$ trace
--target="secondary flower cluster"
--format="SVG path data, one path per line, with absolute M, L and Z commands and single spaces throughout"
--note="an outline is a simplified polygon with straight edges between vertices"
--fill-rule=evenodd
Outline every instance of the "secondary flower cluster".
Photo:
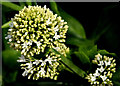
M 99 54 L 94 56 L 96 57 L 95 58 L 92 62 L 92 63 L 97 64 L 98 68 L 94 71 L 96 72 L 92 74 L 91 72 L 88 76 L 87 74 L 87 77 L 84 77 L 89 80 L 87 81 L 91 83 L 91 85 L 103 85 L 108 84 L 109 85 L 113 85 L 111 80 L 109 79 L 112 78 L 113 71 L 114 73 L 116 69 L 115 66 L 116 66 L 115 59 L 114 60 L 112 56 L 112 58 L 105 56 L 103 56 Z
M 50 77 L 52 80 L 54 76 L 58 74 L 57 69 L 59 64 L 58 61 L 60 60 L 60 56 L 56 54 L 49 49 L 53 48 L 56 49 L 56 50 L 65 56 L 66 56 L 66 51 L 70 50 L 68 49 L 64 43 L 65 41 L 66 36 L 65 35 L 68 29 L 68 27 L 67 22 L 64 22 L 64 21 L 61 17 L 56 14 L 54 15 L 52 11 L 48 8 L 46 8 L 46 5 L 43 7 L 36 5 L 38 6 L 30 6 L 26 7 L 26 5 L 20 12 L 19 10 L 19 14 L 16 14 L 12 20 L 11 18 L 12 22 L 10 25 L 10 29 L 8 29 L 8 33 L 7 37 L 4 37 L 9 40 L 8 44 L 10 44 L 10 47 L 14 47 L 14 49 L 21 51 L 21 56 L 18 62 L 22 62 L 21 67 L 25 70 L 23 74 L 23 76 L 30 75 L 28 76 L 29 80 L 30 78 L 33 74 L 33 79 L 37 79 L 36 80 L 40 77 Z M 41 57 L 37 55 L 42 55 L 40 54 L 44 55 Z

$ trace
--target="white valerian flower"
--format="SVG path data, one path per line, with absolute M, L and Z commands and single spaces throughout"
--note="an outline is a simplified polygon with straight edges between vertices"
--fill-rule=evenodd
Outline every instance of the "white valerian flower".
M 99 66 L 105 65 L 104 64 L 104 62 L 103 61 L 99 61 L 98 67 Z
M 47 59 L 45 59 L 46 62 L 50 62 L 48 63 L 52 65 L 53 60 L 54 61 L 56 61 L 58 60 L 51 58 L 49 55 Z
M 56 40 L 60 38 L 60 35 L 57 35 L 57 32 L 56 32 L 53 38 Z
M 98 54 L 94 56 L 98 59 L 96 60 L 100 60 L 102 57 L 103 56 L 98 53 Z
M 13 37 L 11 35 L 6 35 L 8 36 L 4 38 L 6 39 L 11 39 Z
M 99 69 L 99 70 L 101 73 L 105 70 L 102 65 Z
M 106 66 L 109 66 L 111 63 L 110 59 L 109 61 L 104 61 Z
M 9 25 L 11 27 L 15 26 L 14 25 L 12 21 Z
M 42 69 L 41 67 L 41 70 L 37 73 L 40 73 L 41 76 L 44 76 L 46 72 L 43 67 Z
M 101 76 L 103 75 L 100 75 L 100 76 L 104 82 L 107 78 L 106 75 Z
M 91 76 L 91 81 L 95 81 L 96 79 L 96 77 L 95 76 Z
M 97 76 L 101 75 L 100 74 L 98 71 L 98 68 L 95 73 L 92 75 Z
M 53 28 L 55 32 L 55 33 L 59 31 L 58 25 L 54 28 Z
M 36 43 L 36 44 L 39 49 L 41 44 L 43 44 L 39 41 L 37 42 Z
M 32 45 L 33 41 L 31 40 L 30 39 L 27 43 L 27 45 L 30 45 L 28 46 Z
M 44 9 L 46 10 L 46 5 L 44 5 Z
M 18 62 L 26 62 L 26 60 L 24 56 L 22 54 L 20 58 L 19 56 L 19 60 L 16 61 Z
M 32 63 L 37 65 L 41 62 L 39 60 L 36 60 Z
M 29 75 L 28 74 L 28 72 L 26 68 L 22 75 L 25 76 Z
M 28 45 L 25 41 L 22 45 L 21 43 L 23 49 L 26 48 L 28 48 Z
M 113 73 L 112 75 L 112 73 L 116 71 L 114 70 L 117 68 L 113 68 L 116 66 L 115 60 L 112 58 L 114 57 L 110 58 L 106 56 L 103 56 L 99 54 L 94 56 L 96 57 L 95 58 L 92 62 L 95 64 L 97 64 L 98 68 L 94 71 L 96 72 L 92 74 L 91 72 L 88 76 L 87 74 L 87 77 L 84 78 L 89 80 L 87 81 L 92 83 L 90 84 L 97 86 L 95 85 L 100 85 L 101 86 L 106 84 L 111 85 L 113 85 L 111 80 L 109 79 L 112 78 Z
M 31 61 L 30 63 L 26 63 L 28 69 L 32 68 L 32 64 L 33 65 Z
M 34 54 L 40 54 L 40 52 L 44 52 L 44 51 L 46 47 L 51 48 L 52 45 L 56 46 L 58 44 L 54 44 L 56 41 L 60 43 L 63 43 L 66 37 L 65 35 L 68 29 L 67 22 L 64 21 L 61 17 L 56 14 L 54 15 L 52 11 L 48 8 L 47 9 L 45 5 L 44 7 L 38 6 L 30 6 L 26 7 L 26 5 L 21 11 L 20 9 L 19 14 L 16 14 L 12 20 L 11 18 L 12 22 L 10 26 L 11 28 L 7 31 L 11 31 L 7 33 L 13 37 L 11 38 L 10 38 L 8 43 L 14 47 L 14 45 L 18 44 L 19 42 L 19 47 L 15 47 L 16 50 L 22 50 L 26 47 L 27 48 L 26 53 L 25 55 L 31 57 L 29 56 L 34 56 Z M 29 51 L 27 47 L 28 46 L 30 47 Z M 41 48 L 42 45 L 44 45 L 45 46 Z M 24 55 L 23 51 L 21 54 Z M 58 38 L 62 37 L 61 38 L 61 39 Z M 43 39 L 43 41 L 40 40 Z M 12 40 L 13 42 L 13 43 L 11 42 Z M 33 51 L 36 50 L 36 52 Z M 51 42 L 50 40 L 51 38 Z M 36 42 L 36 46 L 35 44 Z M 32 51 L 32 55 L 31 53 Z M 30 52 L 27 52 L 28 51 Z
M 12 31 L 14 29 L 8 29 L 8 31 Z
M 54 49 L 58 51 L 60 48 L 61 47 L 54 47 Z
M 50 22 L 50 17 L 46 22 L 47 25 L 51 24 L 53 22 Z
M 21 62 L 21 69 L 25 69 L 23 76 L 27 76 L 28 74 L 28 78 L 29 80 L 32 76 L 34 80 L 40 79 L 38 78 L 40 77 L 44 77 L 42 78 L 48 77 L 55 80 L 58 79 L 56 78 L 59 73 L 58 72 L 59 67 L 61 67 L 59 63 L 59 60 L 61 60 L 60 55 L 56 54 L 50 49 L 54 48 L 65 57 L 67 56 L 66 52 L 69 51 L 69 50 L 64 43 L 65 42 L 66 34 L 68 27 L 67 22 L 64 21 L 61 17 L 56 14 L 53 13 L 50 9 L 46 7 L 46 5 L 43 7 L 36 5 L 38 6 L 30 6 L 26 7 L 26 6 L 21 10 L 20 10 L 18 14 L 15 14 L 14 18 L 10 19 L 12 20 L 12 23 L 10 25 L 10 29 L 8 29 L 7 37 L 4 38 L 10 42 L 8 42 L 12 48 L 13 47 L 16 50 L 21 52 L 21 57 L 18 58 L 20 59 L 16 61 Z M 48 53 L 49 53 L 48 57 L 46 57 L 47 52 Z M 37 72 L 40 71 L 41 73 L 41 74 Z M 46 54 L 45 55 L 41 55 L 44 54 Z M 40 57 L 37 56 L 40 55 Z M 44 72 L 45 70 L 46 72 L 46 73 Z M 41 57 L 42 56 L 44 57 Z
M 42 66 L 46 65 L 46 61 L 44 61 L 46 60 L 42 61 L 41 66 Z

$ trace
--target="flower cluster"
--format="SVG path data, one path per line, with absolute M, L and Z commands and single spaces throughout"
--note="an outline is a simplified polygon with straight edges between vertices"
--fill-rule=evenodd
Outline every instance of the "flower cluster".
M 30 78 L 33 74 L 33 79 L 39 79 L 39 77 L 49 77 L 52 79 L 54 78 L 52 77 L 60 73 L 57 72 L 57 68 L 59 64 L 58 61 L 60 60 L 60 56 L 51 51 L 50 49 L 53 48 L 55 49 L 63 55 L 66 56 L 66 51 L 70 50 L 68 49 L 64 43 L 65 41 L 66 36 L 65 35 L 68 29 L 68 27 L 67 22 L 64 22 L 64 21 L 61 17 L 56 14 L 54 15 L 52 11 L 48 8 L 46 8 L 46 5 L 43 7 L 36 5 L 38 6 L 30 6 L 26 7 L 26 5 L 20 12 L 19 10 L 19 14 L 16 14 L 12 20 L 11 18 L 12 22 L 10 25 L 10 29 L 8 29 L 7 37 L 4 38 L 9 40 L 8 44 L 10 44 L 10 47 L 14 47 L 14 49 L 18 51 L 18 50 L 21 51 L 21 58 L 20 56 L 18 62 L 22 62 L 21 66 L 22 66 L 21 68 L 25 70 L 23 74 L 21 75 L 25 76 L 29 75 L 28 77 L 30 80 Z M 44 54 L 43 57 L 36 58 L 37 55 L 42 55 L 40 54 Z M 44 56 L 45 55 L 47 56 Z
M 103 56 L 99 54 L 97 55 L 95 55 L 95 59 L 91 61 L 93 62 L 91 63 L 97 64 L 98 68 L 94 71 L 96 72 L 92 74 L 91 72 L 88 76 L 87 74 L 87 77 L 84 78 L 88 79 L 88 82 L 91 82 L 91 85 L 103 85 L 108 84 L 109 85 L 113 85 L 111 80 L 109 79 L 112 78 L 113 71 L 114 73 L 116 69 L 115 66 L 116 66 L 115 59 L 114 60 L 112 56 L 112 58 L 105 56 Z

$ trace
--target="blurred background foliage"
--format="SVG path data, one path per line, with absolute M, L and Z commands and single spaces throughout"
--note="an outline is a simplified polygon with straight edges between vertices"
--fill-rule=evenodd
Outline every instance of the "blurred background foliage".
M 91 59 L 92 61 L 97 53 L 101 53 L 103 55 L 113 56 L 116 59 L 117 67 L 116 73 L 114 74 L 112 79 L 115 86 L 120 86 L 120 44 L 120 34 L 119 30 L 120 26 L 119 22 L 120 20 L 120 7 L 119 3 L 106 3 L 108 2 L 100 3 L 83 3 L 73 2 L 75 3 L 67 2 L 55 2 L 51 0 L 53 2 L 10 2 L 4 2 L 0 3 L 1 5 L 2 3 L 2 65 L 3 63 L 2 70 L 2 78 L 3 86 L 9 86 L 7 85 L 15 86 L 19 86 L 23 85 L 24 86 L 28 85 L 30 86 L 34 85 L 39 86 L 65 86 L 63 85 L 70 86 L 78 85 L 81 86 L 87 86 L 89 85 L 88 81 L 84 79 L 84 76 L 89 72 L 87 71 L 91 71 L 92 66 Z M 31 5 L 40 5 L 42 6 L 47 5 L 47 7 L 51 9 L 54 13 L 56 13 L 61 16 L 64 20 L 68 22 L 69 28 L 67 35 L 66 41 L 66 45 L 70 48 L 70 52 L 67 56 L 67 59 L 62 56 L 62 61 L 66 70 L 62 70 L 59 76 L 57 81 L 52 80 L 48 79 L 39 79 L 38 81 L 28 80 L 27 77 L 24 77 L 20 74 L 22 74 L 23 70 L 21 70 L 19 66 L 20 64 L 16 61 L 20 55 L 20 52 L 18 52 L 10 48 L 5 39 L 6 34 L 9 27 L 10 19 L 14 17 L 14 15 L 18 13 L 18 11 L 24 7 L 26 4 L 26 6 Z

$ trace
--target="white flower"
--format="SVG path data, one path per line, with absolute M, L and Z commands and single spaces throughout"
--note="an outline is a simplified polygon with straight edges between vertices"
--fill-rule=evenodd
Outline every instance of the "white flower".
M 100 76 L 104 82 L 107 78 L 106 75 L 102 76 L 101 74 Z
M 44 5 L 44 9 L 46 10 L 46 5 Z
M 56 32 L 53 38 L 56 40 L 60 38 L 60 35 L 57 35 L 57 32 Z
M 111 69 L 111 67 L 114 67 L 112 66 L 114 62 L 113 60 L 112 62 L 113 58 L 108 58 L 110 57 L 104 56 L 102 59 L 102 55 L 99 54 L 94 56 L 96 57 L 93 61 L 94 64 L 94 61 L 98 61 L 97 66 L 98 64 L 98 68 L 99 66 L 101 67 L 96 69 L 98 70 L 94 71 L 96 72 L 92 74 L 91 72 L 89 75 L 85 78 L 89 80 L 87 81 L 92 83 L 90 84 L 94 84 L 96 86 L 96 84 L 101 86 L 106 84 L 110 84 L 111 86 L 112 82 L 112 81 L 108 79 L 111 78 L 112 78 L 112 73 L 111 72 L 115 71 L 113 69 L 117 69 L 115 68 Z
M 6 35 L 8 36 L 4 38 L 6 39 L 11 39 L 13 37 L 11 35 Z
M 14 27 L 12 26 L 14 25 L 12 21 L 9 25 L 10 27 Z
M 29 32 L 25 32 L 25 35 L 29 34 L 27 33 Z
M 41 70 L 37 73 L 40 73 L 41 76 L 44 76 L 46 72 L 43 67 L 42 69 L 41 67 Z
M 51 59 L 49 55 L 48 58 L 44 61 L 48 62 L 50 62 L 48 63 L 52 65 L 52 61 L 56 61 L 56 59 L 53 60 L 52 57 Z
M 96 72 L 92 75 L 97 76 L 101 75 L 100 74 L 97 69 Z
M 100 57 L 98 55 L 97 58 L 98 62 L 100 59 Z
M 43 44 L 39 41 L 37 42 L 35 42 L 38 48 L 40 48 L 40 45 Z
M 101 73 L 105 70 L 102 65 L 101 68 L 98 69 Z
M 22 55 L 25 51 L 25 49 L 24 49 L 21 51 Z
M 38 78 L 40 74 L 39 73 L 35 74 L 37 75 Z
M 26 48 L 28 48 L 27 44 L 28 45 L 25 41 L 22 45 L 21 43 L 23 49 Z
M 32 42 L 34 41 L 30 40 L 27 42 L 27 45 L 32 45 Z
M 8 31 L 12 31 L 14 29 L 8 29 Z
M 32 63 L 37 65 L 41 62 L 39 60 L 34 60 L 36 61 Z
M 58 25 L 54 28 L 53 28 L 55 32 L 58 32 L 59 30 Z
M 9 42 L 13 41 L 11 40 L 13 39 L 9 39 Z
M 111 61 L 110 60 L 108 61 L 104 61 L 106 66 L 111 65 Z
M 58 51 L 60 48 L 61 47 L 55 47 L 54 49 Z
M 104 65 L 104 62 L 103 61 L 99 61 L 101 62 L 97 65 L 100 66 Z
M 46 61 L 42 61 L 41 66 L 42 66 L 46 65 Z
M 96 79 L 96 77 L 95 76 L 91 76 L 91 81 L 95 81 Z
M 64 22 L 64 20 L 61 20 L 61 22 Z
M 32 66 L 32 62 L 28 63 L 26 63 L 28 69 L 30 69 Z
M 26 68 L 22 75 L 25 76 L 29 75 L 28 74 L 28 70 L 27 72 Z
M 19 56 L 19 60 L 16 61 L 18 62 L 26 62 L 26 60 L 24 56 L 22 54 L 20 58 Z
M 50 22 L 50 17 L 46 22 L 47 25 L 51 24 L 53 22 Z
M 102 59 L 102 55 L 100 55 L 99 53 L 96 55 L 94 56 L 98 59 L 96 60 L 100 60 L 101 57 Z

